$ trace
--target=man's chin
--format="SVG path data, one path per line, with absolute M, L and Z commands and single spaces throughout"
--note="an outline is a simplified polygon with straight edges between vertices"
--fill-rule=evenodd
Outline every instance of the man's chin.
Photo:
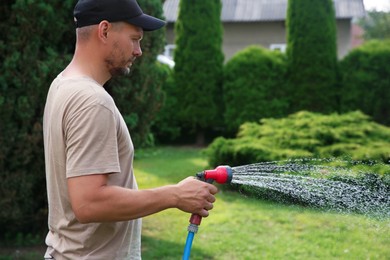
M 129 75 L 131 70 L 130 71 L 130 67 L 123 67 L 119 68 L 114 68 L 110 70 L 110 72 L 112 76 L 124 76 Z

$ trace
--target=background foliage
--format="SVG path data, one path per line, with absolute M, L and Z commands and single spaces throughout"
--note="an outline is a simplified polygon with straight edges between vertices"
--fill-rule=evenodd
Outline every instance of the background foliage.
M 157 144 L 169 144 L 178 143 L 183 136 L 187 143 L 189 139 L 189 133 L 183 133 L 182 128 L 181 122 L 177 115 L 177 111 L 179 108 L 179 103 L 180 97 L 176 96 L 175 93 L 176 89 L 173 74 L 173 70 L 167 68 L 168 72 L 168 77 L 163 86 L 164 94 L 164 101 L 163 105 L 156 118 L 152 126 L 152 130 L 153 134 L 156 138 Z
M 42 230 L 46 222 L 46 197 L 42 135 L 42 114 L 47 90 L 51 81 L 70 58 L 69 54 L 73 47 L 69 42 L 74 42 L 74 34 L 69 34 L 69 28 L 72 28 L 72 22 L 68 13 L 74 1 L 58 1 L 54 0 L 49 3 L 38 1 L 1 1 L 1 18 L 0 26 L 3 32 L 0 41 L 0 135 L 0 209 L 0 237 L 11 233 L 16 234 L 17 231 L 33 231 Z
M 344 114 L 336 114 L 324 115 L 306 111 L 302 111 L 281 119 L 275 119 L 271 118 L 263 119 L 258 123 L 246 123 L 242 125 L 235 139 L 217 138 L 208 148 L 209 162 L 211 166 L 223 165 L 227 164 L 233 166 L 261 162 L 298 158 L 313 158 L 346 157 L 356 160 L 378 160 L 384 163 L 388 163 L 390 159 L 389 149 L 390 141 L 390 128 L 373 122 L 369 117 L 358 111 Z
M 109 84 L 109 91 L 113 96 L 116 103 L 124 118 L 136 146 L 147 146 L 154 145 L 154 138 L 151 132 L 151 127 L 157 114 L 161 108 L 164 102 L 163 85 L 169 74 L 169 70 L 166 66 L 156 62 L 156 56 L 163 51 L 165 44 L 165 28 L 159 30 L 150 32 L 145 32 L 144 37 L 141 43 L 143 54 L 136 62 L 132 68 L 131 77 L 126 77 L 114 78 Z M 145 13 L 163 19 L 162 4 L 160 0 L 138 0 L 139 4 Z
M 54 0 L 50 1 L 28 0 L 9 0 L 0 2 L 0 27 L 3 31 L 0 37 L 0 174 L 0 238 L 16 236 L 18 232 L 33 233 L 44 230 L 46 226 L 47 210 L 42 132 L 42 117 L 47 91 L 51 82 L 70 60 L 74 51 L 75 35 L 72 14 L 76 0 Z M 158 110 L 161 106 L 163 96 L 161 87 L 168 74 L 166 68 L 156 64 L 156 56 L 164 46 L 164 29 L 153 33 L 146 33 L 142 45 L 144 55 L 137 62 L 130 78 L 111 82 L 107 87 L 113 96 L 129 127 L 136 146 L 152 143 L 150 127 Z M 150 14 L 162 17 L 162 4 L 160 0 L 138 0 L 141 7 Z
M 223 62 L 224 58 L 222 51 L 222 26 L 220 18 L 222 5 L 221 0 L 210 0 L 206 1 L 180 1 L 178 18 L 175 24 L 176 38 L 176 47 L 174 56 L 175 64 L 174 70 L 175 90 L 174 96 L 181 98 L 177 99 L 176 115 L 183 126 L 197 133 L 197 141 L 200 145 L 204 143 L 204 131 L 219 125 L 222 123 L 219 116 L 222 112 L 221 99 Z
M 290 98 L 290 112 L 295 112 L 301 110 L 306 110 L 327 113 L 337 111 L 337 90 L 336 86 L 337 78 L 337 56 L 336 33 L 336 23 L 334 7 L 332 0 L 320 0 L 316 1 L 308 0 L 289 0 L 287 14 L 287 45 L 289 90 L 288 94 Z
M 280 117 L 285 115 L 287 105 L 285 89 L 286 60 L 284 55 L 278 52 L 272 52 L 259 46 L 250 46 L 234 55 L 226 64 L 224 68 L 224 77 L 223 92 L 225 107 L 225 127 L 234 133 L 242 123 L 249 121 L 257 121 L 261 118 L 274 117 Z
M 369 11 L 365 17 L 361 18 L 357 23 L 361 25 L 364 30 L 364 38 L 367 40 L 378 39 L 382 40 L 386 39 L 390 39 L 390 12 L 376 11 Z
M 383 41 L 373 40 L 351 51 L 341 62 L 342 85 L 340 98 L 341 102 L 341 111 L 347 111 L 359 109 L 371 116 L 376 121 L 386 125 L 390 125 L 390 40 Z

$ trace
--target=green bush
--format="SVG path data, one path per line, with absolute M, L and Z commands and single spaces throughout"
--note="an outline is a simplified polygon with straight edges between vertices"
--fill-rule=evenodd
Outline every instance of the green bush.
M 348 205 L 338 198 L 336 203 L 326 195 L 322 196 L 321 189 L 304 182 L 315 178 L 314 183 L 321 185 L 320 179 L 326 179 L 335 184 L 341 182 L 360 187 L 375 194 L 388 194 L 390 190 L 390 167 L 389 163 L 390 155 L 390 128 L 383 126 L 371 121 L 369 117 L 360 112 L 326 115 L 302 111 L 281 119 L 264 119 L 257 123 L 246 123 L 242 125 L 236 139 L 217 138 L 206 150 L 211 168 L 220 165 L 240 166 L 258 163 L 259 184 L 253 184 L 251 178 L 241 184 L 235 184 L 231 187 L 253 197 L 287 203 L 291 203 L 317 207 L 352 211 L 366 214 L 370 212 L 374 214 L 389 214 L 385 207 L 389 201 L 386 197 L 378 197 L 381 203 L 367 210 L 359 204 Z M 305 196 L 293 191 L 299 191 L 300 184 L 307 188 L 309 193 L 313 189 L 312 199 L 306 199 Z M 298 177 L 293 181 L 289 183 L 289 177 Z M 244 176 L 238 173 L 238 180 Z M 300 177 L 310 177 L 301 181 Z M 275 180 L 276 187 L 272 186 Z
M 228 61 L 224 68 L 224 82 L 223 90 L 225 109 L 225 126 L 231 131 L 236 132 L 239 126 L 245 122 L 251 121 L 254 122 L 266 117 L 279 117 L 285 115 L 286 107 L 286 102 L 284 99 L 284 86 L 286 66 L 285 61 L 285 56 L 278 52 L 272 52 L 261 47 L 257 46 L 251 46 L 239 52 Z
M 353 160 L 365 161 L 378 160 L 388 164 L 390 157 L 389 148 L 390 142 L 390 128 L 383 126 L 371 121 L 369 117 L 358 111 L 344 114 L 337 114 L 325 115 L 302 111 L 281 119 L 263 119 L 258 123 L 246 123 L 242 125 L 235 139 L 218 138 L 208 147 L 207 152 L 210 166 L 225 164 L 234 166 L 260 162 L 299 158 L 314 158 L 347 157 Z
M 341 106 L 344 112 L 358 109 L 371 116 L 376 121 L 382 124 L 390 125 L 390 54 L 390 40 L 385 41 L 371 41 L 353 50 L 341 61 L 340 65 L 342 73 Z

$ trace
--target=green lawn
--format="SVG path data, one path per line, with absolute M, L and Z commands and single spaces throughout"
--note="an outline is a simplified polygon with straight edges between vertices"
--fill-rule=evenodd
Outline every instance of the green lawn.
M 229 191 L 220 186 L 220 191 L 217 195 L 217 200 L 209 217 L 204 219 L 194 240 L 190 259 L 305 259 L 390 259 L 390 219 L 382 220 L 372 219 L 366 216 L 325 212 L 292 205 L 286 205 L 249 198 L 241 194 Z M 200 149 L 164 147 L 150 150 L 136 150 L 135 171 L 140 189 L 149 188 L 175 183 L 184 178 L 207 168 L 207 162 Z M 172 209 L 155 215 L 144 218 L 142 244 L 144 260 L 155 259 L 181 259 L 187 235 L 187 228 L 190 215 L 181 211 Z M 27 260 L 41 259 L 45 248 L 41 246 L 27 248 L 12 248 L 0 250 L 0 260 L 22 259 Z
M 217 196 L 217 200 L 209 217 L 203 220 L 198 233 L 195 237 L 191 254 L 191 259 L 390 259 L 390 219 L 380 220 L 358 215 L 323 212 L 298 206 L 280 204 L 246 197 L 241 194 L 225 190 L 221 190 Z M 135 171 L 140 189 L 156 187 L 161 185 L 175 183 L 188 176 L 207 168 L 207 161 L 199 149 L 165 147 L 156 149 L 136 151 Z M 180 259 L 182 254 L 187 234 L 187 226 L 190 215 L 181 211 L 172 209 L 155 215 L 144 218 L 143 233 L 143 259 Z

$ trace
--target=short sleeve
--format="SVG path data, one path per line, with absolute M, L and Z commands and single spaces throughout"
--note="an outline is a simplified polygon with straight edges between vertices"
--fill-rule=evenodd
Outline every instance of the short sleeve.
M 120 172 L 120 167 L 118 155 L 117 133 L 116 128 L 117 123 L 113 112 L 106 107 L 100 104 L 95 104 L 82 109 L 71 116 L 65 124 L 66 150 L 66 174 L 67 178 L 85 175 L 96 174 L 116 173 Z

